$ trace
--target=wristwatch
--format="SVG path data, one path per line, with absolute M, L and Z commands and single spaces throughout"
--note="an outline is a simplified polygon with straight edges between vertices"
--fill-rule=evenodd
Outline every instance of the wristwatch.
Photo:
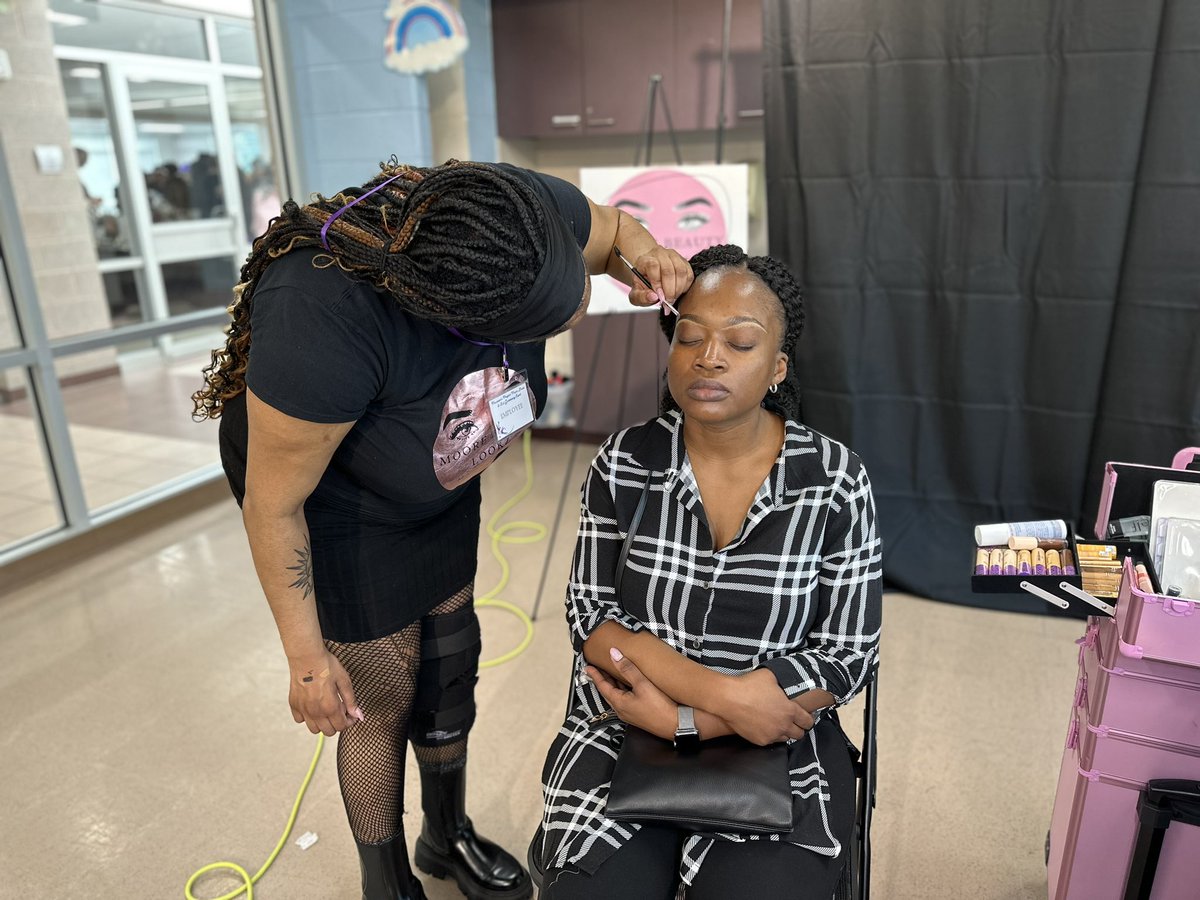
M 689 706 L 679 705 L 677 728 L 674 734 L 674 748 L 680 752 L 694 752 L 699 750 L 700 744 L 700 735 L 695 725 L 693 708 Z

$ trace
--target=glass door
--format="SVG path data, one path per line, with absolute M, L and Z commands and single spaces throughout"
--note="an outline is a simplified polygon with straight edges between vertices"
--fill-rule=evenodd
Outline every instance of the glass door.
M 67 103 L 72 142 L 107 303 L 108 320 L 104 321 L 101 309 L 88 316 L 76 316 L 66 333 L 60 330 L 54 337 L 133 324 L 152 318 L 149 310 L 144 258 L 131 212 L 130 180 L 125 174 L 114 124 L 108 65 L 100 60 L 59 59 L 59 71 Z
M 114 105 L 123 139 L 125 167 L 131 174 L 131 190 L 140 232 L 148 237 L 146 251 L 150 264 L 150 318 L 159 319 L 227 305 L 246 233 L 239 175 L 235 165 L 232 134 L 227 115 L 213 113 L 227 109 L 224 80 L 214 73 L 199 72 L 183 67 L 121 64 L 114 66 Z

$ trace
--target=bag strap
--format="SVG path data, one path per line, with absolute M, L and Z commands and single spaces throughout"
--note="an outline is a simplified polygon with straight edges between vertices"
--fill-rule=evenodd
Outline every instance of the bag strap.
M 625 570 L 627 559 L 632 542 L 644 513 L 650 488 L 650 478 L 648 474 L 646 483 L 643 488 L 636 508 L 621 549 L 616 569 L 617 598 L 620 603 L 620 582 Z

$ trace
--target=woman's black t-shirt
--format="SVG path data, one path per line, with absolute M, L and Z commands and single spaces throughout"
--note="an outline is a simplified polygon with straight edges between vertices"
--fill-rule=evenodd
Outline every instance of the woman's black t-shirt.
M 434 444 L 442 430 L 462 432 L 463 452 L 475 451 L 469 430 L 446 413 L 451 392 L 474 372 L 502 366 L 502 347 L 477 345 L 404 311 L 395 301 L 334 267 L 315 268 L 316 251 L 297 251 L 269 264 L 254 292 L 247 385 L 259 399 L 288 416 L 319 423 L 354 422 L 305 507 L 310 533 L 318 609 L 325 638 L 342 641 L 368 640 L 398 631 L 474 579 L 479 527 L 479 479 L 444 487 L 434 463 Z M 562 180 L 508 166 L 534 188 L 571 224 L 581 250 L 588 240 L 591 223 L 586 197 Z M 239 504 L 245 492 L 246 413 L 243 396 L 227 404 L 221 419 L 222 462 Z M 526 375 L 539 412 L 547 395 L 543 342 L 507 345 L 509 367 Z M 479 472 L 503 446 L 479 454 Z

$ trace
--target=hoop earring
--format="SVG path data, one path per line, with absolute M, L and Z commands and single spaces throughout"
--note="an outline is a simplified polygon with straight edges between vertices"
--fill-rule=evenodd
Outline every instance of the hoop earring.
M 774 383 L 770 386 L 769 391 L 772 395 L 773 394 L 777 393 L 778 389 L 778 384 Z

